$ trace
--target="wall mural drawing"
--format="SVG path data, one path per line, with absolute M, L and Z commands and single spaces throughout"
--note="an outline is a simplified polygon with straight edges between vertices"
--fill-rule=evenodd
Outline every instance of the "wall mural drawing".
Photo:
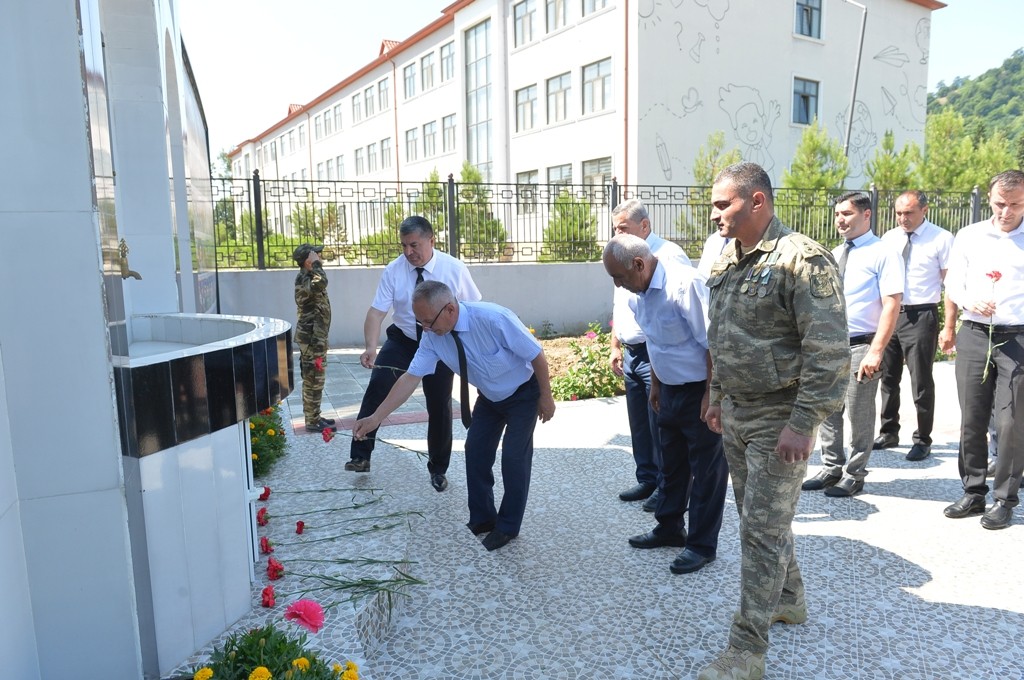
M 638 12 L 640 27 L 643 31 L 654 27 L 661 22 L 661 18 L 657 13 L 657 8 L 661 3 L 656 0 L 639 0 L 637 12 Z
M 930 32 L 930 19 L 923 18 L 918 21 L 915 32 L 915 37 L 918 48 L 921 50 L 922 55 L 919 63 L 923 65 L 928 64 L 929 58 Z
M 873 59 L 880 62 L 897 68 L 901 68 L 910 61 L 910 57 L 896 45 L 889 45 L 874 55 Z
M 698 32 L 698 36 L 697 41 L 689 51 L 689 55 L 694 62 L 699 64 L 701 60 L 701 48 L 706 38 L 703 33 Z
M 770 100 L 766 108 L 759 91 L 753 87 L 731 84 L 719 89 L 719 105 L 728 115 L 736 137 L 742 145 L 741 152 L 744 160 L 759 163 L 770 175 L 774 167 L 774 160 L 769 150 L 772 139 L 772 130 L 781 113 L 781 108 L 777 100 Z
M 850 140 L 848 152 L 850 179 L 862 176 L 865 164 L 869 154 L 877 144 L 878 138 L 874 131 L 870 112 L 867 106 L 859 99 L 855 103 L 853 120 L 850 130 Z M 836 117 L 836 126 L 840 133 L 840 141 L 845 144 L 845 138 L 849 108 L 848 107 Z

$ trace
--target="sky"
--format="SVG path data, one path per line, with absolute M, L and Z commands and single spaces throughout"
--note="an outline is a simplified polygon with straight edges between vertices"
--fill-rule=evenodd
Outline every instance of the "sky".
M 213 157 L 260 133 L 287 115 L 287 104 L 305 104 L 341 80 L 377 58 L 382 39 L 403 40 L 442 15 L 440 11 L 455 0 L 272 0 L 178 0 L 182 36 L 197 80 L 210 131 L 210 147 Z M 928 89 L 932 92 L 939 81 L 951 82 L 956 76 L 976 76 L 999 65 L 1017 49 L 1024 46 L 1024 0 L 944 0 L 948 7 L 932 12 L 931 41 Z

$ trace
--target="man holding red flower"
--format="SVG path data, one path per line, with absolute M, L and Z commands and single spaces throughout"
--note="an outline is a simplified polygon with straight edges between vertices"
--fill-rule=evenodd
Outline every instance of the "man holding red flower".
M 954 239 L 947 279 L 946 323 L 939 340 L 944 351 L 949 351 L 958 308 L 962 311 L 963 323 L 956 337 L 956 374 L 961 412 L 959 468 L 965 495 L 943 511 L 947 517 L 960 518 L 983 513 L 981 524 L 986 529 L 999 529 L 1010 525 L 1024 470 L 1024 418 L 1014 417 L 1014 407 L 1024 402 L 1024 300 L 1024 171 L 1010 170 L 996 175 L 990 183 L 989 198 L 993 218 L 962 228 Z M 986 510 L 987 431 L 990 415 L 994 418 L 998 447 L 993 484 L 994 503 Z

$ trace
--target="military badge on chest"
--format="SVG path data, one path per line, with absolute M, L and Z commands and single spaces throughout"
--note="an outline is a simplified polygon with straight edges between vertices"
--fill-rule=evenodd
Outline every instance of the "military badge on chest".
M 779 260 L 778 252 L 762 254 L 758 260 L 749 267 L 740 288 L 741 293 L 751 297 L 764 298 L 774 289 L 775 285 L 773 265 Z

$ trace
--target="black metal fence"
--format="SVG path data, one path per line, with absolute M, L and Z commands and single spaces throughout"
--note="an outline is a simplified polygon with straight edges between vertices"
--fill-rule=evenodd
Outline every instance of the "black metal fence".
M 384 264 L 401 254 L 398 226 L 409 215 L 424 215 L 434 226 L 437 247 L 468 262 L 581 262 L 598 260 L 611 232 L 611 209 L 620 202 L 634 197 L 646 203 L 654 230 L 663 237 L 677 242 L 693 257 L 698 257 L 711 227 L 710 187 L 620 185 L 614 180 L 608 184 L 467 184 L 449 180 L 434 182 L 391 182 L 264 180 L 256 172 L 248 179 L 214 179 L 212 190 L 218 268 L 278 268 L 294 266 L 290 256 L 297 245 L 306 242 L 325 244 L 325 258 L 332 265 Z M 829 246 L 839 242 L 833 224 L 833 204 L 840 191 L 777 189 L 774 208 L 785 224 Z M 929 220 L 954 231 L 981 218 L 981 194 L 977 189 L 970 193 L 929 193 Z M 880 234 L 896 225 L 892 206 L 900 191 L 872 191 L 874 229 Z

